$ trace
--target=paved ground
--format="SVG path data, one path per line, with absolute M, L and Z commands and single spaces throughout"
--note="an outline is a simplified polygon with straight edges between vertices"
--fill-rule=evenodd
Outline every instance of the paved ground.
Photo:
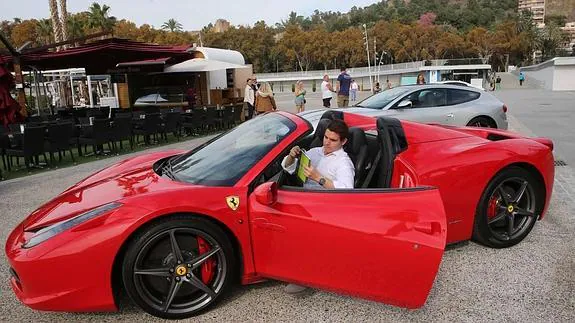
M 299 298 L 282 293 L 283 283 L 272 282 L 246 287 L 238 287 L 214 309 L 194 319 L 198 321 L 382 321 L 406 322 L 447 321 L 466 322 L 488 321 L 539 322 L 575 322 L 575 217 L 572 212 L 575 206 L 570 189 L 574 186 L 575 177 L 570 167 L 558 167 L 555 190 L 548 215 L 522 243 L 512 248 L 501 250 L 494 250 L 472 243 L 464 244 L 445 253 L 439 272 L 426 305 L 420 310 L 406 310 L 382 304 L 315 290 Z M 92 172 L 115 162 L 121 158 L 111 158 L 103 160 L 8 181 L 0 183 L 0 208 L 2 219 L 0 230 L 0 241 L 4 242 L 10 230 L 39 205 Z M 7 263 L 2 256 L 0 260 L 0 322 L 55 322 L 66 321 L 89 322 L 136 321 L 159 321 L 126 304 L 120 313 L 77 314 L 40 312 L 31 310 L 19 303 L 9 288 Z M 532 127 L 520 118 L 510 116 L 511 129 L 528 134 L 541 129 Z M 196 139 L 171 146 L 190 148 L 200 143 L 203 139 Z M 290 96 L 278 97 L 278 102 L 286 102 L 281 108 L 287 110 L 293 107 Z M 555 93 L 545 93 L 544 97 L 555 107 Z M 308 105 L 312 104 L 317 99 L 310 97 Z M 561 131 L 574 131 L 569 126 Z M 522 96 L 538 95 L 522 92 Z

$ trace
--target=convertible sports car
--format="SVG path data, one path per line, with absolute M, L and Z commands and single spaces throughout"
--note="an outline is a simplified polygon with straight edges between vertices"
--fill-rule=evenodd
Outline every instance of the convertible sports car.
M 509 132 L 485 128 L 456 128 L 419 124 L 385 117 L 375 118 L 338 112 L 327 112 L 315 131 L 307 120 L 289 113 L 273 112 L 253 119 L 190 151 L 170 151 L 139 156 L 123 161 L 90 176 L 39 208 L 14 229 L 7 241 L 6 252 L 11 268 L 11 285 L 18 298 L 30 308 L 55 311 L 112 311 L 117 309 L 116 297 L 123 290 L 145 311 L 155 316 L 172 319 L 193 316 L 214 304 L 237 277 L 245 285 L 273 278 L 410 308 L 417 308 L 424 304 L 437 272 L 446 244 L 472 239 L 494 248 L 509 247 L 521 241 L 544 215 L 551 197 L 554 174 L 552 141 L 542 138 L 525 138 Z M 295 144 L 305 148 L 321 146 L 327 124 L 332 118 L 343 118 L 350 127 L 350 138 L 345 147 L 356 168 L 355 188 L 344 190 L 306 190 L 298 178 L 281 170 L 280 161 Z

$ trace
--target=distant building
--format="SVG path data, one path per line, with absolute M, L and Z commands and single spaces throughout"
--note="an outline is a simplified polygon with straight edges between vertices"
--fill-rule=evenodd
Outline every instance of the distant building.
M 564 44 L 563 45 L 564 49 L 568 51 L 572 51 L 573 47 L 574 45 L 575 47 L 575 22 L 568 22 L 570 23 L 566 23 L 564 27 L 560 27 L 569 37 L 569 41 Z
M 518 11 L 520 12 L 524 10 L 530 10 L 533 15 L 533 20 L 535 24 L 539 27 L 544 26 L 545 10 L 545 0 L 518 0 Z
M 222 33 L 227 31 L 230 27 L 230 22 L 224 19 L 218 19 L 215 24 L 213 28 L 213 31 L 217 33 Z

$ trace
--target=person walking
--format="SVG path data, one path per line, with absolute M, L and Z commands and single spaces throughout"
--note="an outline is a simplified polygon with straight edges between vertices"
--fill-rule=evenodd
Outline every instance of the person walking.
M 523 72 L 520 72 L 519 75 L 519 80 L 520 86 L 522 86 L 524 81 L 525 81 L 525 76 Z
M 349 98 L 351 82 L 352 78 L 346 71 L 346 67 L 342 67 L 340 70 L 341 72 L 339 76 L 338 76 L 336 89 L 337 91 L 337 103 L 338 107 L 348 107 L 349 103 Z
M 497 90 L 501 90 L 501 77 L 498 75 L 496 78 L 496 88 Z
M 329 77 L 326 73 L 323 77 L 323 81 L 321 84 L 321 88 L 323 104 L 324 107 L 329 108 L 331 107 L 332 94 L 335 92 L 330 82 L 329 81 Z
M 392 84 L 388 78 L 386 81 L 386 89 L 390 89 L 392 88 Z
M 350 88 L 350 99 L 352 102 L 357 100 L 357 94 L 359 87 L 356 81 L 354 80 L 353 79 Z
M 296 107 L 296 113 L 299 113 L 305 111 L 305 107 L 306 99 L 305 101 L 306 90 L 304 89 L 304 85 L 302 81 L 297 81 L 295 88 L 295 100 L 294 100 Z
M 259 83 L 261 84 L 257 92 L 255 103 L 255 108 L 258 114 L 264 113 L 277 110 L 276 102 L 275 101 L 273 92 L 268 82 Z
M 248 78 L 247 80 L 245 89 L 244 94 L 244 101 L 246 104 L 248 109 L 248 113 L 247 120 L 251 119 L 253 117 L 255 106 L 254 108 L 255 102 L 255 92 L 252 86 L 252 79 Z

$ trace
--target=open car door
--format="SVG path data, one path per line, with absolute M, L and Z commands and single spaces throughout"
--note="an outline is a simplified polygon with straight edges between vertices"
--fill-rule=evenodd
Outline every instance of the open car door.
M 438 189 L 427 187 L 405 189 L 309 190 L 298 188 L 278 188 L 276 182 L 267 182 L 257 187 L 249 197 L 250 221 L 256 271 L 262 276 L 361 297 L 408 308 L 416 308 L 424 305 L 436 275 L 446 242 L 446 222 L 443 204 Z

